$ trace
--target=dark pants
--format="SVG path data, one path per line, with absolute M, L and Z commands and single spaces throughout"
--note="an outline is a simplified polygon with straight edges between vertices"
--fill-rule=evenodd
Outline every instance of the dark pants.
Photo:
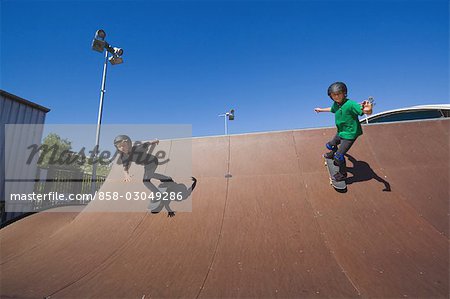
M 345 139 L 336 134 L 333 139 L 328 142 L 327 144 L 327 148 L 331 149 L 335 154 L 334 155 L 334 161 L 337 166 L 339 166 L 339 172 L 344 175 L 347 174 L 347 169 L 346 165 L 345 154 L 347 153 L 354 143 L 356 139 Z
M 159 192 L 159 189 L 150 181 L 152 178 L 155 179 L 162 181 L 166 181 L 172 179 L 169 177 L 155 172 L 158 165 L 158 161 L 156 157 L 152 157 L 152 158 L 149 163 L 144 166 L 144 170 L 145 170 L 143 178 L 143 182 L 146 187 L 150 190 L 155 193 Z

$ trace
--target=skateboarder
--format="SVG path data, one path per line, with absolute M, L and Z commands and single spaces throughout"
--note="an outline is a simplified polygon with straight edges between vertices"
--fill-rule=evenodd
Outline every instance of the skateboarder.
M 162 182 L 171 182 L 173 178 L 161 174 L 155 173 L 155 171 L 158 165 L 158 160 L 155 156 L 151 154 L 152 145 L 159 144 L 158 138 L 152 141 L 136 142 L 133 145 L 129 136 L 125 135 L 120 135 L 115 138 L 114 143 L 115 146 L 119 152 L 119 157 L 117 161 L 118 164 L 122 164 L 124 168 L 124 182 L 131 182 L 131 177 L 129 173 L 129 169 L 132 162 L 138 165 L 143 165 L 144 169 L 143 184 L 154 194 L 155 194 L 161 191 L 151 182 L 152 177 Z
M 347 175 L 347 170 L 346 166 L 345 155 L 357 139 L 363 132 L 358 117 L 364 114 L 368 115 L 372 114 L 372 102 L 366 101 L 360 104 L 347 98 L 347 86 L 342 82 L 335 82 L 328 87 L 328 95 L 334 102 L 332 106 L 327 108 L 316 108 L 314 109 L 316 113 L 323 112 L 330 112 L 335 114 L 335 122 L 337 129 L 337 133 L 332 140 L 326 143 L 326 148 L 331 151 L 324 154 L 324 157 L 330 159 L 334 159 L 335 165 L 339 166 L 339 172 L 334 175 L 333 179 L 337 181 L 342 181 L 346 179 Z

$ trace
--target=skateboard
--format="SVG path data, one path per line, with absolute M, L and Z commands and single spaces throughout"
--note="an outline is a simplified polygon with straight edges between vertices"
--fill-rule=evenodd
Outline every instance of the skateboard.
M 325 161 L 325 165 L 327 168 L 329 174 L 329 178 L 330 184 L 331 185 L 337 190 L 345 190 L 347 187 L 345 180 L 343 181 L 338 181 L 334 180 L 333 176 L 339 171 L 339 167 L 335 165 L 334 164 L 332 159 L 328 159 L 324 157 Z

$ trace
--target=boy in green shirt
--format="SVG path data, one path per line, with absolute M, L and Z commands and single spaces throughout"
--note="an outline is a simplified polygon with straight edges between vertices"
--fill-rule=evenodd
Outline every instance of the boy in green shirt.
M 331 108 L 314 108 L 315 112 L 330 112 L 335 114 L 335 122 L 337 129 L 337 133 L 332 140 L 330 140 L 325 146 L 331 151 L 323 155 L 325 158 L 334 159 L 335 165 L 339 166 L 339 172 L 333 177 L 337 181 L 341 181 L 346 179 L 347 175 L 347 170 L 346 166 L 345 155 L 354 143 L 358 136 L 362 135 L 362 129 L 358 117 L 364 114 L 368 115 L 372 114 L 372 102 L 366 101 L 360 104 L 347 98 L 347 88 L 345 84 L 341 82 L 335 82 L 328 87 L 328 95 L 334 102 Z

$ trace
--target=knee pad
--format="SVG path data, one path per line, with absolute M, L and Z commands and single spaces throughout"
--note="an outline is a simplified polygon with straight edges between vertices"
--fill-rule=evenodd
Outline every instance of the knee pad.
M 345 158 L 344 154 L 339 153 L 335 153 L 334 157 L 334 161 L 339 164 L 341 164 L 345 163 Z
M 332 151 L 336 151 L 337 147 L 338 146 L 333 146 L 328 143 L 326 143 L 326 147 L 327 149 Z

